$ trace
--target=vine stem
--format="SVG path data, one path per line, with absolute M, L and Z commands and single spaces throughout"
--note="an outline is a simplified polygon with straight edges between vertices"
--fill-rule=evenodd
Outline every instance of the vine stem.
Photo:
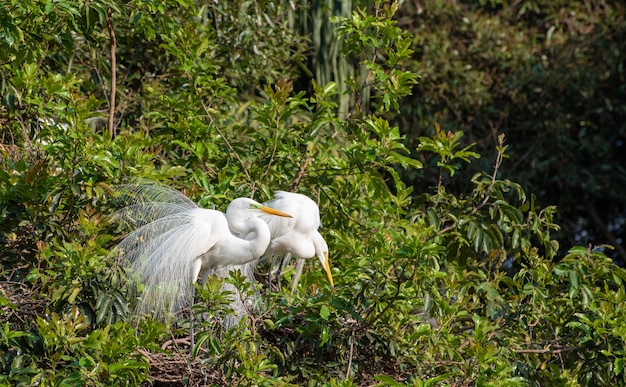
M 577 346 L 575 347 L 563 347 L 552 349 L 553 348 L 531 349 L 513 349 L 513 352 L 518 353 L 524 353 L 547 354 L 560 354 L 566 352 L 576 351 L 584 348 L 584 346 Z
M 349 359 L 347 367 L 346 375 L 346 379 L 350 378 L 352 363 L 353 359 L 354 345 L 354 333 L 352 333 L 349 340 L 350 344 Z

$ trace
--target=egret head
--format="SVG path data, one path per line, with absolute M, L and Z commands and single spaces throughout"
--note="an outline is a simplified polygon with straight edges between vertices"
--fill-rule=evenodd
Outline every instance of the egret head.
M 267 214 L 277 216 L 291 218 L 291 215 L 273 208 L 268 207 L 249 198 L 237 198 L 230 203 L 226 211 L 227 216 L 229 216 L 233 219 L 240 220 L 245 220 L 257 217 L 263 214 Z

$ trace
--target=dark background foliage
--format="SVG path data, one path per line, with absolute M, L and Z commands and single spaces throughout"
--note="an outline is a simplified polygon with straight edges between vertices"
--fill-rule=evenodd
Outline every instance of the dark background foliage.
M 410 141 L 426 133 L 431 133 L 434 121 L 451 130 L 462 130 L 481 152 L 491 148 L 497 133 L 505 133 L 510 143 L 510 161 L 506 166 L 507 176 L 537 195 L 539 203 L 558 206 L 558 222 L 562 227 L 556 238 L 564 245 L 609 243 L 617 248 L 611 255 L 623 265 L 626 261 L 626 250 L 621 246 L 626 236 L 624 226 L 626 185 L 624 169 L 625 109 L 624 37 L 625 9 L 621 4 L 601 1 L 523 1 L 519 2 L 489 1 L 473 2 L 435 1 L 405 2 L 398 17 L 399 24 L 414 34 L 415 60 L 410 67 L 422 77 L 412 96 L 403 100 L 398 122 Z M 434 181 L 425 168 L 422 174 L 405 176 L 417 189 Z M 485 168 L 490 159 L 484 159 L 479 167 Z

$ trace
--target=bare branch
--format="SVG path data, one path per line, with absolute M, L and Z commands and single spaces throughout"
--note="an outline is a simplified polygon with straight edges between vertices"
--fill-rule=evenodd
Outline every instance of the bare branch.
M 513 351 L 516 353 L 524 353 L 547 354 L 560 354 L 560 353 L 576 351 L 584 348 L 584 346 L 577 346 L 573 347 L 568 347 L 548 348 L 534 349 L 530 348 L 526 349 L 514 349 Z
M 298 186 L 300 181 L 305 174 L 306 176 L 306 170 L 312 159 L 311 157 L 308 157 L 300 167 L 299 173 L 291 185 L 289 189 L 290 192 L 294 191 L 294 189 Z

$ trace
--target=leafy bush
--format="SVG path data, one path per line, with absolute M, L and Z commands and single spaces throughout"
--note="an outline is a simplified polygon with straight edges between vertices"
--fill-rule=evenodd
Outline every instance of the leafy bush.
M 104 386 L 114 384 L 124 384 L 139 385 L 146 377 L 145 371 L 149 367 L 146 360 L 136 349 L 146 344 L 135 337 L 135 330 L 121 322 L 109 325 L 101 329 L 91 330 L 88 320 L 75 308 L 61 316 L 55 312 L 37 317 L 35 331 L 30 333 L 10 330 L 8 322 L 3 326 L 2 339 L 3 354 L 0 359 L 7 374 L 0 376 L 0 381 L 5 382 L 10 381 L 16 385 L 74 385 L 78 384 Z

